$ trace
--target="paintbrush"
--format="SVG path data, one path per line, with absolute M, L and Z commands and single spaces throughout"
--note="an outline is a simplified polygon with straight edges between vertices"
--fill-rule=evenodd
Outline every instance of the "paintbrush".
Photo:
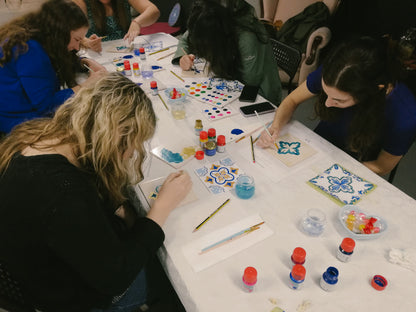
M 272 138 L 272 136 L 265 124 L 263 124 L 256 110 L 254 111 L 257 117 L 263 126 L 264 129 L 268 135 Z M 276 147 L 277 151 L 279 150 L 278 146 L 277 146 L 276 142 L 273 142 L 275 147 Z

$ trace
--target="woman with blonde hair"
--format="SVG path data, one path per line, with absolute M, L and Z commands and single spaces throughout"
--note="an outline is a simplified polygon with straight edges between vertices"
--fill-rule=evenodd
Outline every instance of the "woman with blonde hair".
M 138 217 L 127 201 L 126 192 L 127 187 L 143 178 L 141 167 L 146 156 L 144 144 L 155 133 L 156 119 L 150 100 L 138 86 L 120 74 L 112 73 L 92 85 L 84 88 L 60 107 L 52 119 L 40 118 L 23 123 L 16 127 L 0 144 L 0 197 L 2 201 L 0 213 L 0 260 L 21 285 L 24 298 L 41 311 L 104 311 L 113 303 L 108 311 L 116 307 L 121 311 L 131 311 L 147 301 L 146 268 L 149 262 L 163 242 L 164 234 L 161 228 L 170 213 L 188 193 L 191 187 L 190 175 L 181 172 L 170 174 L 163 185 L 158 197 L 146 217 Z

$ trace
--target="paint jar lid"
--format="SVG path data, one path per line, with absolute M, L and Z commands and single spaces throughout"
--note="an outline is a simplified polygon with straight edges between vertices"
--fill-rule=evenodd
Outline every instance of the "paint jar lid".
M 150 83 L 150 87 L 153 89 L 157 88 L 157 82 L 155 81 L 151 81 Z
M 204 159 L 204 152 L 202 150 L 198 150 L 197 152 L 196 150 L 195 157 L 196 159 L 200 160 Z
M 306 270 L 303 265 L 297 264 L 293 266 L 291 273 L 293 278 L 297 280 L 302 280 L 304 279 L 306 274 Z
M 215 150 L 216 148 L 216 143 L 213 141 L 208 141 L 210 142 L 206 142 L 205 145 L 205 149 L 208 150 Z
M 140 53 L 143 54 L 145 53 L 145 51 L 144 47 L 140 47 L 139 50 Z
M 372 280 L 371 283 L 371 284 L 375 289 L 380 291 L 385 289 L 384 288 L 387 286 L 388 283 L 386 279 L 382 276 L 380 275 L 375 275 Z
M 217 145 L 222 146 L 226 144 L 226 140 L 224 135 L 219 135 L 217 138 Z
M 208 138 L 208 133 L 205 131 L 201 131 L 200 134 L 200 140 L 204 140 Z
M 246 284 L 250 285 L 254 285 L 257 281 L 257 270 L 253 267 L 247 267 L 244 271 L 243 280 Z
M 346 237 L 348 238 L 344 238 L 341 244 L 341 247 L 345 252 L 350 253 L 348 252 L 353 252 L 355 246 L 355 242 L 352 238 Z
M 293 252 L 291 257 L 292 261 L 298 264 L 302 264 L 305 263 L 306 252 L 303 248 L 299 247 L 296 247 Z
M 326 271 L 322 274 L 324 275 L 322 276 L 326 283 L 331 284 L 336 284 L 338 281 L 338 277 L 339 273 L 337 269 L 334 267 L 328 267 Z
M 214 137 L 216 136 L 216 132 L 215 128 L 209 128 L 208 131 L 208 137 Z
M 136 61 L 134 64 L 133 62 L 133 69 L 139 69 L 139 65 Z

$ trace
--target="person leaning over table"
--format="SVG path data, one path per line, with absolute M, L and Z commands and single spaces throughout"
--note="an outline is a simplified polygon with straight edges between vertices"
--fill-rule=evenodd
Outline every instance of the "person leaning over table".
M 167 177 L 153 205 L 145 217 L 138 217 L 133 209 L 127 203 L 126 188 L 144 177 L 141 168 L 146 155 L 144 143 L 155 134 L 156 119 L 151 102 L 140 87 L 121 74 L 110 73 L 95 84 L 84 88 L 58 108 L 53 118 L 39 118 L 20 124 L 0 143 L 0 258 L 22 287 L 24 298 L 42 311 L 92 311 L 131 311 L 146 302 L 146 267 L 164 240 L 162 226 L 173 209 L 177 206 L 190 190 L 192 181 L 186 172 L 174 172 Z
M 140 33 L 141 28 L 154 24 L 158 19 L 160 15 L 160 11 L 153 3 L 148 0 L 72 0 L 78 4 L 87 16 L 90 23 L 90 27 L 86 37 L 82 42 L 85 47 L 97 52 L 101 52 L 102 48 L 101 41 L 123 39 L 131 43 Z M 130 7 L 134 8 L 140 14 L 136 17 L 132 19 Z
M 281 130 L 289 121 L 297 107 L 308 99 L 318 94 L 317 101 L 315 105 L 315 112 L 321 120 L 315 130 L 318 134 L 357 159 L 374 172 L 381 175 L 389 173 L 406 153 L 416 138 L 416 101 L 415 96 L 412 92 L 400 79 L 401 67 L 397 48 L 386 38 L 380 38 L 360 37 L 343 42 L 333 49 L 325 59 L 322 66 L 308 76 L 307 80 L 285 98 L 277 110 L 272 124 L 269 129 L 272 137 L 263 131 L 257 144 L 261 147 L 268 147 L 276 140 Z
M 82 87 L 94 82 L 104 74 L 105 68 L 91 59 L 80 59 L 76 54 L 81 40 L 87 31 L 88 27 L 88 22 L 80 8 L 70 1 L 60 0 L 51 0 L 44 3 L 38 11 L 29 13 L 11 21 L 0 28 L 0 132 L 8 133 L 14 126 L 28 119 L 45 116 L 53 113 L 55 109 Z M 76 84 L 76 73 L 87 70 L 81 64 L 85 64 L 93 70 L 82 84 Z M 61 17 L 65 14 L 69 14 L 71 18 L 66 20 Z
M 215 0 L 200 0 L 195 2 L 188 19 L 188 29 L 181 38 L 176 52 L 172 60 L 172 64 L 179 64 L 182 70 L 188 70 L 192 68 L 195 55 L 206 60 L 209 64 L 209 68 L 216 77 L 232 80 L 240 80 L 244 85 L 259 86 L 259 94 L 278 106 L 281 100 L 281 86 L 278 69 L 266 31 L 255 15 L 254 8 L 243 0 L 228 1 L 225 6 Z

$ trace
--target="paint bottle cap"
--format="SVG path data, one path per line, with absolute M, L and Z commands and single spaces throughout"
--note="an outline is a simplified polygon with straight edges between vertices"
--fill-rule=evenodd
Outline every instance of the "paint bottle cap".
M 324 275 L 322 276 L 325 282 L 332 285 L 337 283 L 338 281 L 339 270 L 334 267 L 328 267 L 326 271 L 322 274 Z
M 200 150 L 198 151 L 196 151 L 195 156 L 196 159 L 200 160 L 204 159 L 204 151 Z
M 140 54 L 144 54 L 145 52 L 145 51 L 144 47 L 143 47 L 139 48 L 139 50 Z
M 346 237 L 348 238 L 344 238 L 341 244 L 341 248 L 346 252 L 348 253 L 353 252 L 355 246 L 355 242 L 352 238 Z
M 226 140 L 224 135 L 219 135 L 217 138 L 217 145 L 222 146 L 224 146 L 226 144 Z
M 251 285 L 252 285 L 256 284 L 257 280 L 257 272 L 255 268 L 253 267 L 247 267 L 244 271 L 243 280 L 246 284 Z
M 125 60 L 124 63 L 124 69 L 126 70 L 130 70 L 131 69 L 130 62 L 127 60 Z
M 200 134 L 200 140 L 206 140 L 208 137 L 208 133 L 205 131 L 201 131 Z
M 384 290 L 388 283 L 386 279 L 383 276 L 379 275 L 375 275 L 372 280 L 371 283 L 372 287 L 379 291 Z
M 297 264 L 293 266 L 291 273 L 293 278 L 297 280 L 304 280 L 306 274 L 306 270 L 303 265 Z
M 303 248 L 299 247 L 296 247 L 293 252 L 291 258 L 293 262 L 297 264 L 301 264 L 305 263 L 306 252 Z
M 136 61 L 136 63 L 133 63 L 133 69 L 139 69 L 139 65 Z
M 153 89 L 157 88 L 157 82 L 155 81 L 151 81 L 150 83 L 150 87 Z
M 208 137 L 216 137 L 216 132 L 215 128 L 209 128 L 208 131 Z

